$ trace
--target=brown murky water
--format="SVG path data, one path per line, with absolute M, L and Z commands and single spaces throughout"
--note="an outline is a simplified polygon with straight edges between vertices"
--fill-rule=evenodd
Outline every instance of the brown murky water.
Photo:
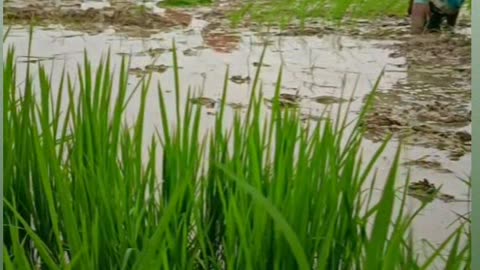
M 369 156 L 389 131 L 405 140 L 403 177 L 409 168 L 412 181 L 427 179 L 460 201 L 446 202 L 437 199 L 429 205 L 414 224 L 417 239 L 427 239 L 435 244 L 440 242 L 455 226 L 448 227 L 457 217 L 456 213 L 463 214 L 469 211 L 468 188 L 457 177 L 469 178 L 471 165 L 470 140 L 471 121 L 469 117 L 470 103 L 470 60 L 468 39 L 461 35 L 446 37 L 425 37 L 421 39 L 383 38 L 375 40 L 345 35 L 328 34 L 294 35 L 259 34 L 245 29 L 241 31 L 226 31 L 218 21 L 209 21 L 204 14 L 188 16 L 183 14 L 170 14 L 178 20 L 167 30 L 153 30 L 141 35 L 131 35 L 134 30 L 116 27 L 121 23 L 111 19 L 108 27 L 102 24 L 101 31 L 86 32 L 66 30 L 72 28 L 51 25 L 34 31 L 32 57 L 27 60 L 28 28 L 14 25 L 4 48 L 14 45 L 20 61 L 18 65 L 19 77 L 25 70 L 26 61 L 43 64 L 55 74 L 59 75 L 63 68 L 74 75 L 78 63 L 82 63 L 84 48 L 94 65 L 110 48 L 113 64 L 118 70 L 122 56 L 130 56 L 131 87 L 135 85 L 142 74 L 152 73 L 153 83 L 147 105 L 146 134 L 152 134 L 160 121 L 156 89 L 156 84 L 160 83 L 166 95 L 166 103 L 173 122 L 175 103 L 171 45 L 174 39 L 178 51 L 182 89 L 190 88 L 203 98 L 196 101 L 206 106 L 202 129 L 206 130 L 213 125 L 214 103 L 221 97 L 225 72 L 229 66 L 230 78 L 227 103 L 231 104 L 227 118 L 247 104 L 254 75 L 265 42 L 269 43 L 261 73 L 264 94 L 267 99 L 273 95 L 279 69 L 283 67 L 283 94 L 287 102 L 295 102 L 309 119 L 315 119 L 330 105 L 333 118 L 341 98 L 353 96 L 349 118 L 354 119 L 382 71 L 384 71 L 374 112 L 366 123 L 370 131 L 365 142 L 365 159 Z M 379 179 L 385 179 L 397 142 L 392 142 L 378 166 Z M 134 99 L 127 110 L 130 117 L 134 117 L 138 100 Z M 408 204 L 414 208 L 421 204 L 412 198 Z M 155 14 L 169 14 L 166 10 L 156 9 Z M 181 95 L 184 100 L 187 94 L 184 90 Z M 378 181 L 378 190 L 384 184 Z

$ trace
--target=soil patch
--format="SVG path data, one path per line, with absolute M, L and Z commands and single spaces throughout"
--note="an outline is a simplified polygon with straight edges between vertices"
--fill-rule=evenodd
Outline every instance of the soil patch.
M 394 85 L 393 89 L 379 92 L 375 98 L 375 104 L 372 111 L 366 119 L 367 131 L 367 137 L 373 140 L 382 140 L 386 134 L 391 133 L 401 138 L 408 144 L 435 148 L 448 151 L 451 160 L 457 160 L 465 154 L 471 152 L 471 135 L 467 130 L 471 123 L 471 111 L 470 107 L 471 97 L 471 59 L 471 38 L 458 34 L 428 35 L 405 37 L 405 42 L 394 45 L 399 56 L 406 58 L 404 66 L 395 68 L 407 73 L 407 78 Z
M 5 5 L 4 12 L 4 22 L 7 24 L 28 24 L 33 23 L 36 25 L 44 26 L 61 24 L 72 30 L 77 30 L 93 34 L 100 33 L 110 26 L 121 32 L 127 32 L 129 36 L 142 37 L 146 37 L 159 30 L 163 30 L 177 26 L 188 26 L 191 21 L 191 15 L 183 12 L 167 9 L 161 14 L 154 13 L 147 9 L 133 3 L 125 2 L 121 3 L 117 2 L 108 7 L 82 9 L 80 3 L 64 3 L 59 5 L 55 5 L 51 2 L 42 2 L 36 1 L 21 5 Z

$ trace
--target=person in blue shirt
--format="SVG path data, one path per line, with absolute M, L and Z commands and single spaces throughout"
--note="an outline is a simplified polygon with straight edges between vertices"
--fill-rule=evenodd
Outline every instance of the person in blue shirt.
M 425 29 L 430 32 L 435 32 L 439 31 L 443 20 L 446 19 L 448 27 L 454 27 L 456 24 L 459 12 L 465 0 L 410 0 L 409 10 L 409 14 L 411 18 L 412 33 L 420 33 L 425 31 Z

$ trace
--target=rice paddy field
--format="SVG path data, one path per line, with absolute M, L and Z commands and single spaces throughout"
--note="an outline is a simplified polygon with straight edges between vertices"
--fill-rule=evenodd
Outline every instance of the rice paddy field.
M 89 1 L 12 0 L 4 2 L 3 69 L 4 165 L 3 253 L 4 269 L 139 269 L 266 269 L 279 270 L 302 269 L 470 269 L 471 73 L 470 17 L 468 1 L 454 30 L 434 34 L 410 35 L 407 1 L 285 0 L 256 1 L 240 0 Z

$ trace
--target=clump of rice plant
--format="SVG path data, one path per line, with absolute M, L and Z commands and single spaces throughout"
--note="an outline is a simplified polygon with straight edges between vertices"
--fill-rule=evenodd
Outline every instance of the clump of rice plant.
M 56 88 L 44 67 L 39 64 L 36 85 L 31 72 L 34 67 L 28 64 L 26 78 L 17 78 L 14 48 L 9 48 L 4 62 L 4 214 L 4 269 L 303 269 L 427 269 L 448 246 L 451 250 L 445 264 L 451 269 L 464 269 L 469 249 L 460 245 L 461 227 L 424 262 L 419 261 L 408 230 L 417 212 L 409 216 L 402 210 L 406 195 L 402 197 L 399 214 L 392 211 L 398 204 L 395 188 L 400 152 L 396 155 L 379 201 L 374 203 L 369 200 L 371 193 L 364 193 L 363 188 L 388 141 L 381 146 L 372 160 L 362 161 L 360 144 L 362 140 L 361 115 L 353 134 L 345 134 L 346 120 L 324 121 L 304 127 L 295 109 L 282 109 L 278 103 L 283 74 L 280 69 L 272 110 L 264 120 L 259 79 L 261 64 L 257 70 L 252 89 L 250 103 L 246 116 L 236 115 L 230 128 L 224 124 L 229 75 L 226 71 L 223 96 L 215 127 L 204 137 L 200 133 L 202 107 L 180 101 L 181 83 L 175 49 L 173 44 L 176 93 L 176 127 L 170 124 L 162 88 L 158 86 L 161 130 L 148 141 L 144 141 L 145 107 L 151 80 L 148 76 L 136 86 L 133 94 L 141 96 L 136 121 L 127 125 L 125 119 L 125 108 L 130 98 L 128 86 L 128 60 L 124 58 L 119 70 L 113 71 L 109 54 L 93 69 L 86 52 L 83 66 L 79 67 L 76 82 L 70 74 L 63 73 Z M 58 102 L 68 95 L 68 104 Z M 149 145 L 147 158 L 142 152 Z M 114 90 L 115 75 L 119 83 Z M 20 91 L 18 87 L 20 81 L 24 82 Z

